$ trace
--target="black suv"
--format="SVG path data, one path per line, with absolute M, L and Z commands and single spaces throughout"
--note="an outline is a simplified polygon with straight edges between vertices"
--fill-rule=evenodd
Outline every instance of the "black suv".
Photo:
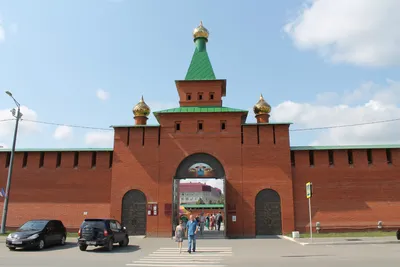
M 110 251 L 113 249 L 113 244 L 118 242 L 121 247 L 129 245 L 129 238 L 125 228 L 116 220 L 112 219 L 85 219 L 82 224 L 78 232 L 79 236 L 78 240 L 78 244 L 81 251 L 85 251 L 88 246 L 102 246 L 106 248 Z

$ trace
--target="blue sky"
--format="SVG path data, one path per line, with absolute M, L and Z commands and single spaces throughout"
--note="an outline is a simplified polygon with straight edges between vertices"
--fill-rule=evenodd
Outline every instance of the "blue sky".
M 261 93 L 273 107 L 272 121 L 293 121 L 292 129 L 332 125 L 339 125 L 399 118 L 400 88 L 398 66 L 400 55 L 389 46 L 398 43 L 400 33 L 388 28 L 397 17 L 391 11 L 398 4 L 385 1 L 378 7 L 368 9 L 358 0 L 343 13 L 338 12 L 346 5 L 345 1 L 336 1 L 337 9 L 324 6 L 309 0 L 253 1 L 186 1 L 70 0 L 10 1 L 0 0 L 0 91 L 10 90 L 22 105 L 27 107 L 23 117 L 40 121 L 106 128 L 111 125 L 133 124 L 132 109 L 142 95 L 153 111 L 179 105 L 174 80 L 183 79 L 189 66 L 194 47 L 191 33 L 201 19 L 210 32 L 208 51 L 217 78 L 227 79 L 227 96 L 224 100 L 224 106 L 251 109 Z M 66 127 L 58 129 L 58 135 L 54 136 L 57 126 L 22 122 L 17 147 L 111 147 L 110 132 Z M 291 145 L 327 144 L 336 145 L 344 144 L 399 143 L 398 122 L 322 131 L 292 132 Z M 11 146 L 13 122 L 0 122 L 0 144 Z M 0 119 L 8 118 L 13 102 L 6 94 L 0 94 Z M 374 13 L 367 28 L 359 9 Z M 96 96 L 98 89 L 106 92 L 104 101 Z M 253 114 L 249 114 L 248 122 L 254 122 Z M 373 35 L 377 30 L 383 37 Z M 156 123 L 153 117 L 148 123 Z M 331 0 L 320 0 L 328 4 Z M 345 24 L 347 18 L 352 24 Z M 371 44 L 367 49 L 365 43 Z

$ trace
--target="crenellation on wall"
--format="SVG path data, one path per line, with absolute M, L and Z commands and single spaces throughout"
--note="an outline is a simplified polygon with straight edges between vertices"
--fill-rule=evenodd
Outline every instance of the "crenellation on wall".
M 258 145 L 260 140 L 259 139 L 258 125 L 243 125 L 243 144 L 244 146 L 253 145 Z
M 327 167 L 332 168 L 340 167 L 357 168 L 386 168 L 392 166 L 396 160 L 399 161 L 399 153 L 400 149 L 347 149 L 301 150 L 291 150 L 291 155 L 294 155 L 295 164 L 294 168 L 323 168 Z M 314 154 L 314 163 L 312 167 L 310 163 L 310 154 Z M 388 156 L 388 151 L 390 151 Z

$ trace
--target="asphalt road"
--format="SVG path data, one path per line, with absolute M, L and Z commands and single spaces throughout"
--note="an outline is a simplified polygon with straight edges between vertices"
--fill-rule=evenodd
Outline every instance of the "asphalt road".
M 383 266 L 388 267 L 400 265 L 400 244 L 339 245 L 303 246 L 287 240 L 279 239 L 268 239 L 198 240 L 198 251 L 189 255 L 186 251 L 180 255 L 173 240 L 146 238 L 148 239 L 132 239 L 129 247 L 121 249 L 117 245 L 111 253 L 101 249 L 90 249 L 85 252 L 81 252 L 74 243 L 70 243 L 63 247 L 48 248 L 42 251 L 10 251 L 6 248 L 4 243 L 0 243 L 0 266 L 15 267 L 27 266 L 32 267 L 76 267 L 80 266 L 91 267 L 115 266 L 170 267 L 176 266 L 185 267 L 219 267 L 230 266 L 235 267 L 242 266 L 263 267 L 267 266 L 326 267 L 370 267 Z

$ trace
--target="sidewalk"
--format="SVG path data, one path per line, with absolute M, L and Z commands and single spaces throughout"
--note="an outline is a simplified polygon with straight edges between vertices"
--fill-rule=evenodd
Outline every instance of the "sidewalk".
M 387 237 L 350 237 L 346 238 L 342 237 L 320 238 L 313 238 L 312 240 L 309 238 L 301 238 L 295 239 L 286 236 L 282 236 L 283 238 L 299 244 L 304 246 L 315 245 L 344 245 L 377 244 L 400 244 L 400 240 L 397 240 L 395 236 L 391 237 L 385 236 Z

